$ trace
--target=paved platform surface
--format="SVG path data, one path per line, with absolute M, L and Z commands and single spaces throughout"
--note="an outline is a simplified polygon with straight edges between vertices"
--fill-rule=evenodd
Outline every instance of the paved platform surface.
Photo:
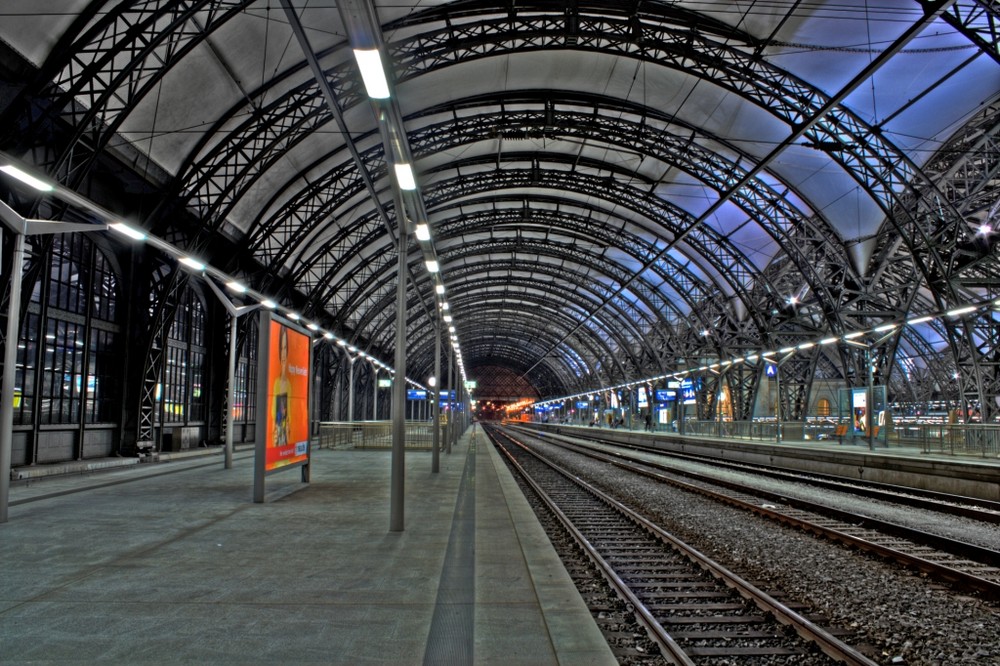
M 406 452 L 405 530 L 389 532 L 389 453 L 384 451 L 315 450 L 310 485 L 301 484 L 296 470 L 267 477 L 268 502 L 253 504 L 251 454 L 238 451 L 233 469 L 224 470 L 221 455 L 186 458 L 87 474 L 56 477 L 12 486 L 10 520 L 0 528 L 0 663 L 96 663 L 567 664 L 615 664 L 613 656 L 524 499 L 492 447 L 466 434 L 450 455 L 441 455 L 440 473 L 432 474 L 430 452 Z

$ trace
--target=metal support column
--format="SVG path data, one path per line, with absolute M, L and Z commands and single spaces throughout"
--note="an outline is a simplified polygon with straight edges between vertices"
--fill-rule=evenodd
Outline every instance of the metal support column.
M 102 231 L 108 228 L 103 224 L 68 223 L 55 221 L 25 219 L 4 203 L 0 201 L 0 221 L 13 233 L 14 241 L 7 324 L 4 343 L 4 361 L 2 377 L 0 381 L 0 524 L 8 521 L 9 498 L 12 457 L 13 424 L 17 347 L 20 330 L 21 290 L 26 235 L 48 235 L 77 232 Z
M 446 453 L 450 455 L 452 453 L 453 435 L 455 426 L 454 419 L 454 405 L 451 399 L 451 392 L 454 386 L 454 348 L 449 344 L 448 373 L 448 383 L 446 389 L 446 398 L 448 406 L 448 414 L 446 430 Z
M 432 473 L 438 473 L 440 466 L 440 395 L 439 387 L 443 383 L 440 381 L 441 371 L 441 332 L 442 326 L 439 314 L 435 326 L 434 377 L 435 381 L 431 387 L 432 391 L 431 399 L 432 403 Z
M 0 523 L 8 522 L 8 508 L 11 471 L 15 380 L 15 370 L 20 323 L 20 296 L 25 242 L 23 234 L 15 232 L 13 258 L 4 352 L 4 361 L 2 379 L 2 401 L 0 401 Z
M 357 358 L 352 355 L 348 355 L 348 360 L 349 364 L 348 371 L 348 382 L 349 386 L 348 405 L 348 422 L 353 423 L 354 419 L 354 399 L 355 395 L 354 378 L 354 366 Z
M 377 421 L 377 410 L 378 388 L 378 369 L 373 360 L 372 365 L 372 370 L 373 374 L 372 377 L 373 386 L 372 401 L 373 399 L 372 408 L 372 422 Z
M 225 402 L 227 406 L 225 417 L 224 469 L 231 469 L 233 465 L 233 447 L 234 405 L 236 357 L 236 334 L 239 317 L 260 308 L 260 304 L 237 306 L 225 295 L 212 279 L 205 279 L 208 285 L 230 315 L 230 327 L 227 389 Z
M 876 422 L 874 408 L 874 356 L 872 346 L 868 345 L 865 351 L 866 371 L 866 434 L 869 450 L 874 450 L 874 433 Z
M 226 405 L 225 424 L 224 469 L 231 469 L 233 465 L 233 435 L 235 407 L 234 403 L 235 371 L 236 367 L 238 314 L 230 314 L 230 328 L 228 356 Z
M 395 377 L 392 387 L 392 449 L 390 479 L 390 531 L 400 532 L 404 530 L 405 437 L 406 369 L 406 317 L 407 305 L 406 296 L 407 254 L 408 238 L 404 222 L 402 201 L 397 191 L 396 198 L 396 212 L 399 223 L 397 227 L 397 289 L 395 345 Z

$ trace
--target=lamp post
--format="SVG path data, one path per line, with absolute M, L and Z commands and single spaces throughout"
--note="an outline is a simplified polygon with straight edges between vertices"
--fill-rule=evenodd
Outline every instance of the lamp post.
M 440 397 L 437 388 L 441 370 L 441 340 L 442 326 L 439 318 L 435 326 L 435 349 L 434 376 L 428 379 L 428 383 L 432 391 L 432 473 L 439 473 L 440 457 Z
M 372 420 L 373 422 L 377 421 L 378 379 L 378 367 L 373 359 L 369 359 L 372 367 L 372 381 L 373 385 L 372 390 Z
M 348 398 L 348 422 L 353 423 L 354 419 L 354 399 L 355 395 L 354 376 L 354 366 L 356 359 L 356 357 L 350 354 L 347 356 L 349 365 L 348 368 L 348 383 L 349 387 Z
M 237 306 L 220 290 L 213 280 L 205 279 L 209 286 L 230 315 L 229 355 L 228 360 L 228 377 L 226 401 L 227 407 L 225 419 L 224 469 L 231 469 L 233 465 L 233 433 L 235 414 L 235 406 L 233 402 L 235 391 L 236 343 L 236 334 L 239 317 L 260 308 L 260 304 Z
M 3 369 L 0 393 L 0 524 L 8 521 L 9 494 L 12 457 L 14 401 L 16 374 L 17 346 L 20 330 L 20 296 L 25 249 L 25 237 L 29 235 L 47 235 L 74 232 L 100 231 L 107 229 L 107 225 L 97 224 L 70 223 L 44 220 L 25 219 L 4 203 L 0 201 L 0 220 L 14 235 L 14 244 L 3 361 Z

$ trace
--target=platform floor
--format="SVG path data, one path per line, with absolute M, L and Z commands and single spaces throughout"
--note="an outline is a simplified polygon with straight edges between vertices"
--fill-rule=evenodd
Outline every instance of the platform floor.
M 251 454 L 238 452 L 233 469 L 225 470 L 219 453 L 84 475 L 62 476 L 12 486 L 9 522 L 0 527 L 0 661 L 5 664 L 63 662 L 145 663 L 526 664 L 615 664 L 615 660 L 538 523 L 495 451 L 467 433 L 450 455 L 442 455 L 439 474 L 432 474 L 430 452 L 406 452 L 405 530 L 389 532 L 389 453 L 384 451 L 315 450 L 310 485 L 302 485 L 296 470 L 268 477 L 268 502 L 253 504 Z

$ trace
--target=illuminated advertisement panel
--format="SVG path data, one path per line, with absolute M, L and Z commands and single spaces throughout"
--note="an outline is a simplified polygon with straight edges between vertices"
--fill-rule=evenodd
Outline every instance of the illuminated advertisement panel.
M 299 330 L 272 318 L 267 324 L 268 328 L 267 372 L 265 382 L 266 389 L 265 458 L 264 472 L 270 472 L 286 466 L 308 462 L 309 420 L 309 378 L 311 343 L 310 337 Z
M 853 430 L 855 435 L 862 435 L 866 433 L 867 429 L 868 416 L 867 411 L 867 391 L 864 389 L 854 389 L 852 393 Z

